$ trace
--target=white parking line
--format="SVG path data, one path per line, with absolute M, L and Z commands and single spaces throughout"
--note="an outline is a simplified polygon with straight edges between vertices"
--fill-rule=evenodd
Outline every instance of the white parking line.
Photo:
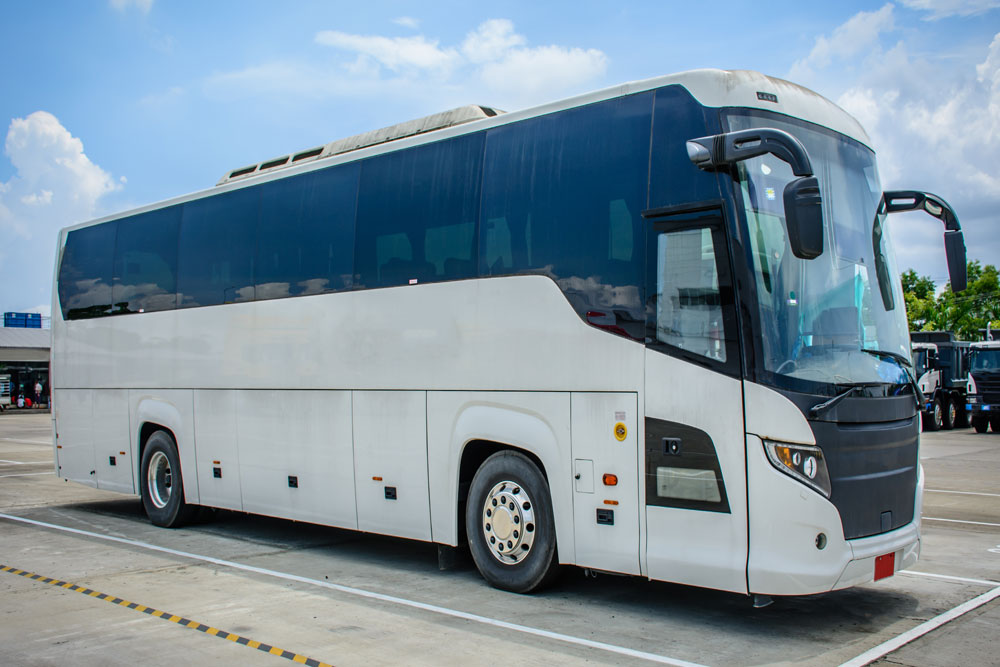
M 0 463 L 16 465 L 25 465 L 29 464 L 27 462 L 23 462 L 10 460 L 6 460 L 0 459 Z
M 871 649 L 849 661 L 842 664 L 841 667 L 862 667 L 894 651 L 945 624 L 987 603 L 1000 596 L 1000 585 L 987 592 L 951 609 L 925 622 L 906 632 Z
M 992 497 L 1000 497 L 1000 494 L 977 492 L 931 489 L 925 489 L 925 492 L 936 493 L 942 493 L 964 495 L 970 495 Z
M 942 518 L 936 518 L 923 516 L 922 520 L 938 521 L 945 522 L 978 525 L 996 527 L 1000 527 L 1000 523 L 994 523 L 973 521 Z
M 50 445 L 52 444 L 51 440 L 46 441 L 36 440 L 30 440 L 14 438 L 0 438 L 0 441 L 5 442 L 23 443 L 28 444 Z
M 235 562 L 167 548 L 147 543 L 67 527 L 0 513 L 0 518 L 8 520 L 137 547 L 285 580 L 313 585 L 352 595 L 422 610 L 544 638 L 677 667 L 704 667 L 699 664 L 633 649 L 544 630 L 438 606 L 356 588 L 247 565 Z
M 939 579 L 961 583 L 979 585 L 992 587 L 995 586 L 1000 586 L 1000 581 L 977 579 L 938 574 L 909 570 L 899 571 L 898 574 Z
M 28 473 L 14 474 L 4 474 L 0 475 L 0 478 L 15 477 L 33 476 L 44 475 L 51 475 L 56 474 L 52 471 L 45 472 Z

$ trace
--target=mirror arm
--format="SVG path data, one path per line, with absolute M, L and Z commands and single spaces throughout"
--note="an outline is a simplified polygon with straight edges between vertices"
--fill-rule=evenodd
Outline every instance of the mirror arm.
M 942 198 L 934 194 L 918 191 L 887 191 L 883 193 L 887 213 L 901 212 L 917 210 L 922 210 L 943 222 L 947 231 L 961 231 L 960 224 L 953 208 Z
M 784 131 L 771 128 L 757 128 L 737 131 L 688 140 L 686 145 L 689 157 L 694 164 L 705 170 L 715 169 L 748 159 L 769 153 L 788 163 L 796 176 L 812 176 L 813 172 L 807 151 L 798 139 Z
M 946 256 L 949 270 L 952 292 L 961 292 L 967 288 L 967 259 L 963 233 L 953 208 L 942 198 L 934 194 L 918 191 L 887 191 L 882 194 L 885 213 L 921 210 L 942 221 L 945 227 L 944 237 Z

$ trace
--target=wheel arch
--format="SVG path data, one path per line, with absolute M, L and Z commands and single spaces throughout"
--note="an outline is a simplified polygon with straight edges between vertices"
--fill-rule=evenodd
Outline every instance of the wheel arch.
M 175 405 L 161 398 L 151 397 L 144 397 L 137 402 L 133 419 L 135 438 L 133 448 L 136 453 L 136 480 L 142 473 L 142 459 L 146 445 L 150 437 L 157 431 L 163 431 L 171 437 L 178 452 L 184 486 L 184 500 L 195 505 L 199 502 L 198 487 L 193 442 L 184 442 L 184 434 L 190 432 L 190 426 L 186 429 L 182 413 Z
M 433 541 L 444 544 L 459 545 L 464 537 L 464 513 L 470 485 L 475 473 L 488 457 L 500 451 L 515 451 L 527 457 L 539 470 L 548 485 L 552 504 L 559 559 L 562 563 L 572 562 L 575 555 L 573 530 L 570 439 L 569 434 L 569 393 L 563 395 L 490 397 L 486 401 L 481 394 L 451 407 L 446 431 L 433 429 L 438 437 L 428 443 L 432 461 L 429 470 L 448 470 L 446 478 L 438 478 L 439 485 L 432 483 L 432 519 Z M 557 409 L 533 409 L 531 398 L 541 402 L 550 399 L 559 404 L 546 407 Z M 435 460 L 443 463 L 438 456 L 451 462 L 442 466 L 434 464 Z

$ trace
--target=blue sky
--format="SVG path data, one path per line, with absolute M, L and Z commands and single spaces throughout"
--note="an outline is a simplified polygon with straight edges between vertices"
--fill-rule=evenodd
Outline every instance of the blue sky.
M 5 138 L 0 163 L 0 310 L 49 311 L 56 230 L 73 223 L 213 186 L 226 170 L 471 102 L 513 110 L 619 83 L 700 67 L 754 69 L 806 85 L 855 113 L 871 135 L 886 189 L 926 189 L 949 199 L 963 224 L 971 258 L 1000 265 L 1000 0 L 900 0 L 888 3 L 716 2 L 519 2 L 496 4 L 459 2 L 313 2 L 114 0 L 39 2 L 0 0 L 0 130 Z M 939 222 L 922 215 L 908 214 L 892 219 L 899 264 L 944 282 L 947 276 Z

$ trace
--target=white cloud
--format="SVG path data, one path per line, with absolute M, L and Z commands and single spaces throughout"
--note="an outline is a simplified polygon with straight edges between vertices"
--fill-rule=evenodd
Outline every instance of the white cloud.
M 407 69 L 422 70 L 432 70 L 445 73 L 458 63 L 460 57 L 454 49 L 440 49 L 436 40 L 428 40 L 424 36 L 392 38 L 381 36 L 357 35 L 334 31 L 322 31 L 315 36 L 316 42 L 323 45 L 357 53 L 360 58 L 370 58 L 396 73 Z
M 890 31 L 894 28 L 893 5 L 889 2 L 875 12 L 859 12 L 834 30 L 829 36 L 823 35 L 818 37 L 809 55 L 792 66 L 790 78 L 797 81 L 809 78 L 813 70 L 827 67 L 835 61 L 849 59 L 870 49 L 877 44 L 881 33 Z
M 1000 236 L 995 233 L 995 212 L 1000 206 L 1000 93 L 1000 32 L 988 47 L 984 46 L 980 63 L 933 62 L 912 56 L 902 43 L 870 62 L 864 74 L 838 97 L 838 103 L 857 117 L 867 129 L 879 155 L 883 184 L 887 189 L 923 189 L 941 195 L 953 205 L 963 226 L 970 258 L 1000 265 Z M 943 281 L 947 277 L 939 223 L 929 218 L 909 215 L 892 219 L 901 268 L 913 267 L 920 273 Z
M 154 0 L 109 0 L 110 7 L 123 12 L 127 10 L 131 7 L 134 7 L 142 13 L 147 14 L 151 11 Z
M 900 0 L 901 4 L 912 10 L 931 12 L 925 19 L 930 21 L 953 16 L 971 16 L 981 14 L 1000 7 L 1000 0 Z
M 489 19 L 467 34 L 461 44 L 449 46 L 427 36 L 397 37 L 352 34 L 336 31 L 322 31 L 315 36 L 316 43 L 350 54 L 351 59 L 340 62 L 337 72 L 318 71 L 294 77 L 313 81 L 312 89 L 373 91 L 387 88 L 397 92 L 411 90 L 425 99 L 430 95 L 440 98 L 450 98 L 459 90 L 482 90 L 487 94 L 503 96 L 501 101 L 483 100 L 501 106 L 533 104 L 552 98 L 603 76 L 607 66 L 607 56 L 599 50 L 556 45 L 528 46 L 526 37 L 516 32 L 513 22 L 505 19 Z M 259 78 L 266 88 L 273 85 L 273 76 L 266 75 Z M 248 79 L 264 73 L 246 70 L 240 76 Z
M 14 118 L 10 124 L 5 143 L 5 152 L 15 171 L 9 181 L 0 184 L 0 260 L 7 276 L 16 276 L 17 280 L 6 280 L 0 283 L 0 303 L 14 309 L 27 307 L 47 298 L 52 272 L 56 233 L 60 228 L 95 217 L 102 197 L 123 187 L 89 159 L 80 140 L 74 136 L 50 113 L 38 111 L 24 118 Z
M 412 29 L 418 29 L 420 24 L 419 20 L 415 18 L 406 16 L 401 16 L 393 19 L 393 23 L 400 26 Z

